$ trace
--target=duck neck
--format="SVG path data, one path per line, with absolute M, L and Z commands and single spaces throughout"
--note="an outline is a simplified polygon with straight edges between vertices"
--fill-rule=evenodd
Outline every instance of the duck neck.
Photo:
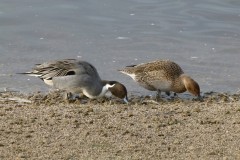
M 107 82 L 99 80 L 101 81 L 97 82 L 96 82 L 92 84 L 92 85 L 87 88 L 83 89 L 83 94 L 92 99 L 99 98 L 99 97 L 103 97 L 106 93 L 108 90 L 107 85 L 106 87 Z
M 187 91 L 186 90 L 183 80 L 184 78 L 183 77 L 187 75 L 183 74 L 178 78 L 177 77 L 173 83 L 172 89 L 173 87 L 172 91 L 173 89 L 173 92 L 180 93 Z

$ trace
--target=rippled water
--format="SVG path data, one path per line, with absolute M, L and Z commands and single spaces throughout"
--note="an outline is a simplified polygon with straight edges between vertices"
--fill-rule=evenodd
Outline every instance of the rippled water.
M 234 93 L 240 91 L 240 62 L 240 0 L 204 0 L 200 1 L 184 0 L 171 1 L 167 0 L 131 0 L 119 1 L 105 0 L 97 1 L 91 0 L 87 1 L 67 0 L 40 0 L 36 1 L 28 0 L 0 0 L 0 90 L 8 89 L 13 90 L 18 90 L 24 92 L 47 91 L 48 87 L 39 79 L 15 74 L 16 73 L 30 70 L 35 64 L 54 59 L 73 58 L 80 58 L 88 61 L 95 65 L 103 79 L 117 80 L 125 84 L 130 92 L 137 92 L 146 93 L 147 91 L 141 88 L 128 77 L 116 71 L 118 69 L 131 64 L 136 64 L 157 59 L 170 59 L 175 61 L 199 83 L 203 92 L 211 91 L 230 92 Z

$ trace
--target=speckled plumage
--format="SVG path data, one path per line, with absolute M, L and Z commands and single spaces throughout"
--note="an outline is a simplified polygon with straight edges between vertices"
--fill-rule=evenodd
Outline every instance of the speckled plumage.
M 169 60 L 158 60 L 154 61 L 137 65 L 128 66 L 120 70 L 119 71 L 130 76 L 131 77 L 141 86 L 149 90 L 154 91 L 158 91 L 159 93 L 162 91 L 168 92 L 172 91 L 177 93 L 181 93 L 186 91 L 187 90 L 198 97 L 200 94 L 200 90 L 198 85 L 195 81 L 185 74 L 184 73 L 180 66 L 174 62 Z M 192 89 L 196 90 L 192 92 Z

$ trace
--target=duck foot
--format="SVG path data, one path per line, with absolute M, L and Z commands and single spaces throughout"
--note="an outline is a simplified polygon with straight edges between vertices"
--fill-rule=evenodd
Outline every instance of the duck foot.
M 65 92 L 64 99 L 67 100 L 73 100 L 80 99 L 80 96 L 78 94 L 74 94 L 70 92 L 66 93 Z
M 79 94 L 74 94 L 70 92 L 66 92 L 68 93 L 65 93 L 63 98 L 64 98 L 65 101 L 69 103 L 74 102 L 77 100 L 81 99 L 80 98 Z

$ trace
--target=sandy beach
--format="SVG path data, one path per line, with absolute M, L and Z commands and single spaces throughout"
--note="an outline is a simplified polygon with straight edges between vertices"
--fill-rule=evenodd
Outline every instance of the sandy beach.
M 202 102 L 190 99 L 172 98 L 164 98 L 159 103 L 155 103 L 150 97 L 144 97 L 130 96 L 130 104 L 122 104 L 118 99 L 113 99 L 89 100 L 85 98 L 71 102 L 64 101 L 61 94 L 57 92 L 53 92 L 46 95 L 41 93 L 26 95 L 18 93 L 1 92 L 0 97 L 0 159 L 62 159 L 66 160 L 89 159 L 226 159 L 240 159 L 240 96 L 239 94 L 232 95 L 221 93 L 212 93 L 204 94 L 204 101 Z

